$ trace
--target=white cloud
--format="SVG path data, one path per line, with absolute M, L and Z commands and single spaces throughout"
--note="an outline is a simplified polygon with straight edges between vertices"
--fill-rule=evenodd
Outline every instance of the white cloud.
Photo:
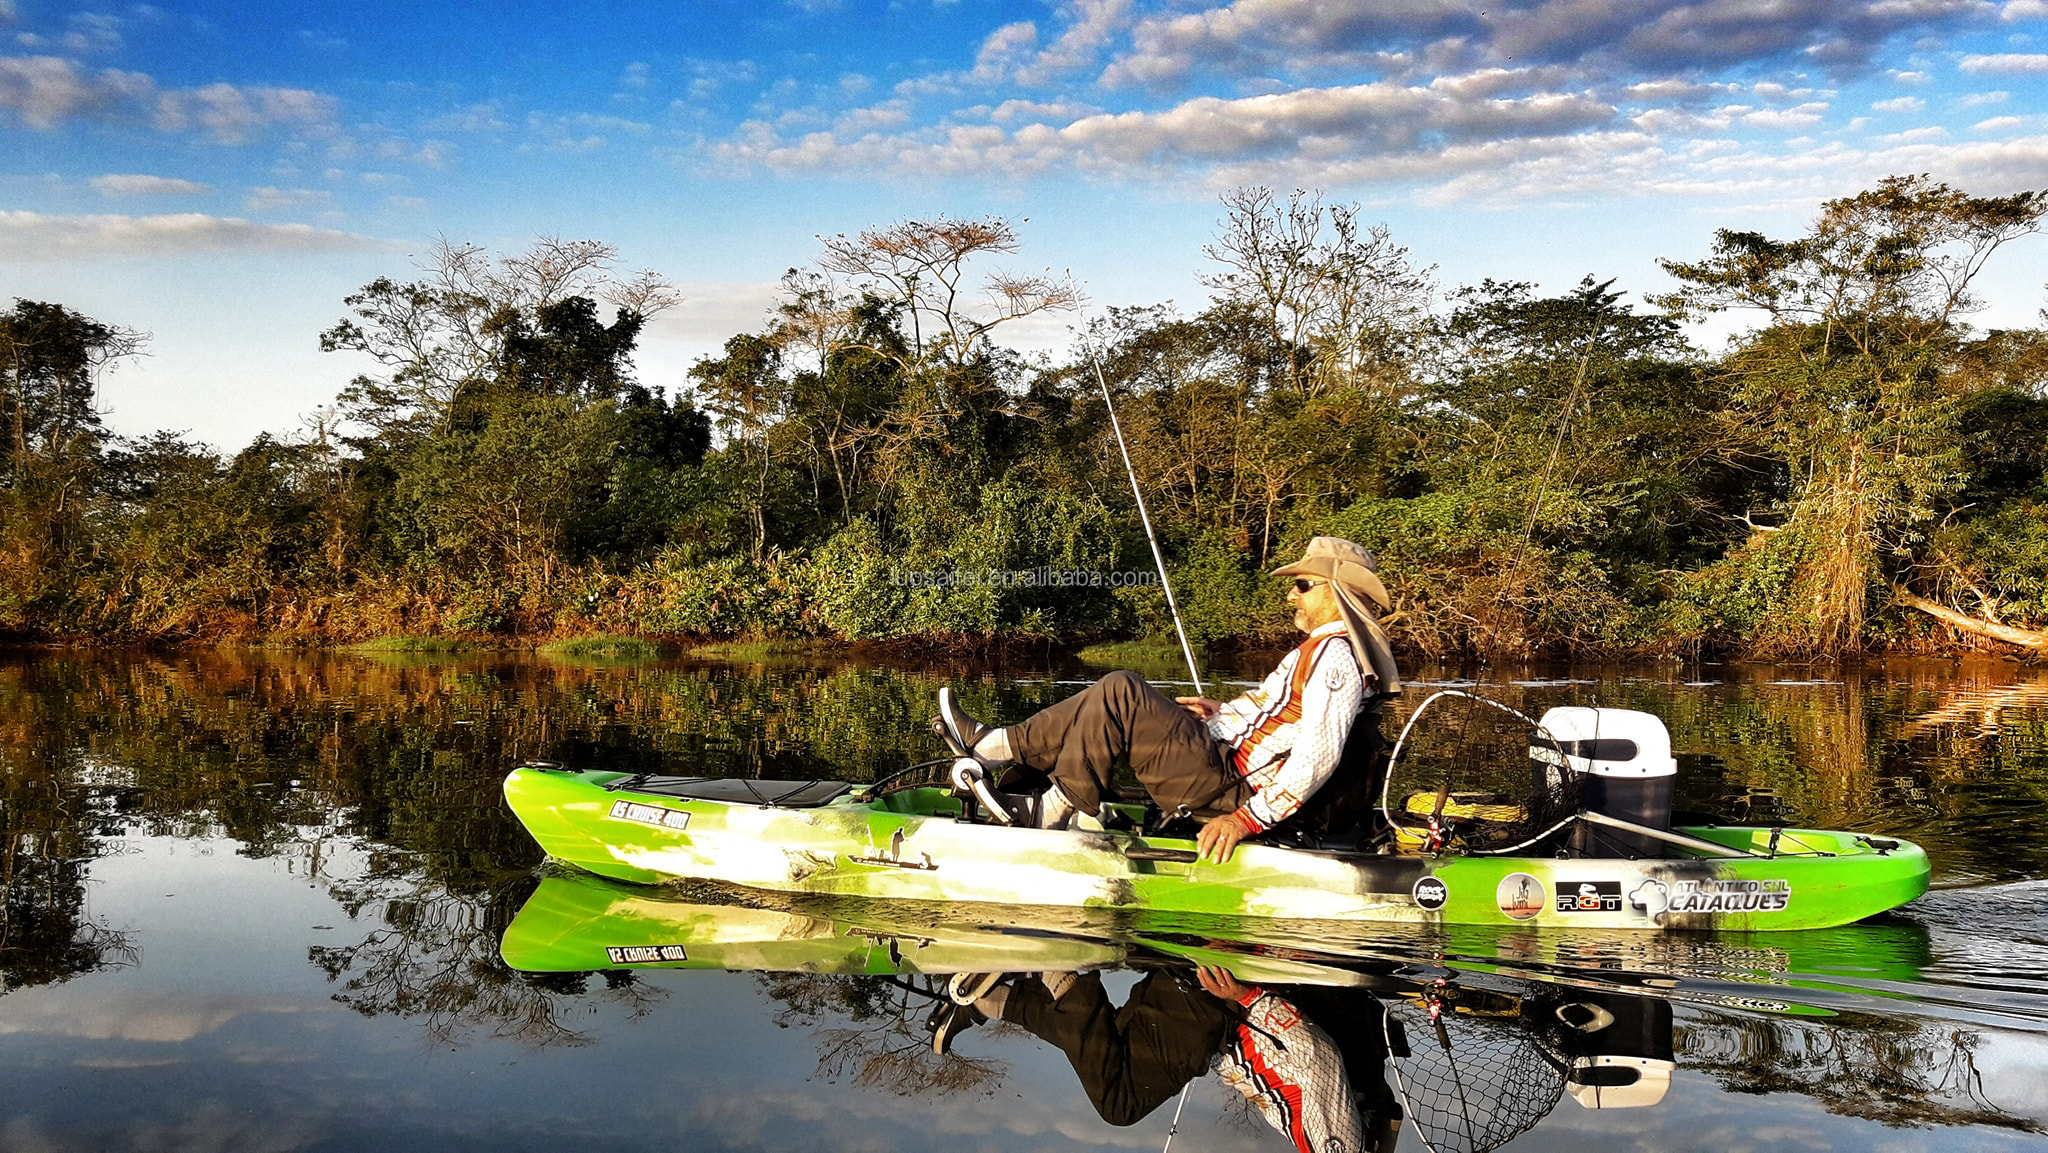
M 140 216 L 106 214 L 62 215 L 0 210 L 0 260 L 58 260 L 97 256 L 156 255 L 181 252 L 230 249 L 288 251 L 336 250 L 375 247 L 381 243 L 367 237 L 300 224 L 264 224 L 237 218 L 194 213 Z
M 323 207 L 333 202 L 331 194 L 322 190 L 262 186 L 252 189 L 244 205 L 244 210 L 252 212 L 271 212 L 319 206 Z
M 1650 102 L 1681 103 L 1703 101 L 1737 90 L 1737 86 L 1730 84 L 1713 84 L 1668 78 L 1631 84 L 1623 90 L 1625 95 L 1633 99 Z
M 1067 163 L 1086 171 L 1137 175 L 1254 163 L 1304 173 L 1354 161 L 1433 155 L 1487 141 L 1574 133 L 1617 120 L 1616 108 L 1585 93 L 1549 93 L 1513 98 L 1492 98 L 1489 85 L 1466 77 L 1445 77 L 1429 87 L 1379 84 L 1313 89 L 1235 99 L 1199 97 L 1158 112 L 1132 111 L 1083 115 L 1066 122 L 1030 121 L 1008 130 L 993 124 L 937 126 L 891 135 L 877 132 L 850 140 L 826 131 L 785 138 L 767 121 L 754 121 L 713 150 L 716 157 L 735 166 L 789 171 L 875 169 L 963 175 L 994 170 L 1019 176 Z
M 1310 76 L 1372 61 L 1383 78 L 1401 78 L 1401 61 L 1439 68 L 1471 68 L 1486 64 L 1565 65 L 1582 70 L 1590 81 L 1774 62 L 1809 62 L 1831 69 L 1860 69 L 1891 38 L 1910 31 L 1932 32 L 1990 11 L 1987 0 L 1554 0 L 1484 6 L 1449 0 L 1235 0 L 1224 5 L 1151 16 L 1136 23 L 1131 48 L 1105 71 L 1104 83 L 1158 87 L 1221 74 Z
M 304 89 L 214 84 L 187 90 L 162 89 L 146 74 L 110 69 L 90 73 L 69 60 L 51 56 L 0 57 L 0 109 L 12 109 L 29 127 L 47 131 L 66 121 L 78 119 L 141 120 L 166 133 L 201 132 L 224 144 L 240 143 L 258 129 L 272 126 L 325 127 L 336 117 L 333 98 Z
M 1796 129 L 1810 127 L 1819 123 L 1829 106 L 1824 103 L 1810 102 L 1788 109 L 1762 109 L 1749 112 L 1741 116 L 1741 121 L 1751 126 L 1774 129 Z
M 535 141 L 520 147 L 523 152 L 538 148 L 553 151 L 573 153 L 590 153 L 606 148 L 611 138 L 618 135 L 645 136 L 652 132 L 651 126 L 642 122 L 617 117 L 588 114 L 560 115 L 535 112 L 527 116 L 527 127 Z
M 962 110 L 957 114 L 963 119 L 983 118 L 1002 124 L 1033 122 L 1072 121 L 1100 111 L 1093 106 L 1072 101 L 1040 102 L 1013 98 L 993 107 L 984 105 Z
M 1929 125 L 1915 128 L 1877 138 L 1879 144 L 1899 144 L 1938 140 L 1947 138 L 1950 134 L 1946 128 Z
M 2010 94 L 2003 91 L 1987 91 L 1967 95 L 1958 102 L 1963 107 L 1977 107 L 1986 105 L 2004 103 L 2010 98 Z
M 494 133 L 504 131 L 510 127 L 497 104 L 487 102 L 474 104 L 441 114 L 425 122 L 423 127 L 426 131 L 452 133 Z
M 2001 9 L 2000 16 L 2002 20 L 2012 22 L 2031 19 L 2048 19 L 2048 0 L 2008 0 Z
M 334 120 L 333 99 L 308 90 L 265 87 L 238 87 L 220 82 L 189 91 L 161 93 L 157 101 L 155 123 L 160 130 L 179 133 L 197 125 L 222 143 L 239 143 L 260 127 L 279 124 L 322 125 Z
M 1029 85 L 1044 84 L 1093 64 L 1101 51 L 1130 24 L 1131 0 L 1067 0 L 1062 13 L 1067 26 L 1054 42 L 1018 70 L 1017 82 Z
M 982 82 L 992 82 L 1001 79 L 1038 45 L 1038 34 L 1036 24 L 1030 21 L 1018 21 L 1001 26 L 985 37 L 978 51 L 971 79 Z
M 166 195 L 200 195 L 211 191 L 210 186 L 189 180 L 142 174 L 108 174 L 90 178 L 90 186 L 105 196 Z
M 1917 97 L 1905 96 L 1874 102 L 1871 106 L 1873 111 L 1888 113 L 1916 113 L 1924 110 L 1925 102 Z
M 1970 126 L 1972 131 L 1983 133 L 2002 132 L 2023 126 L 2025 122 L 2024 118 L 2016 116 L 2002 116 L 1985 119 Z
M 1958 64 L 1959 70 L 1973 75 L 1988 74 L 2035 75 L 2048 73 L 2048 54 L 2001 54 L 1979 55 L 1964 55 Z

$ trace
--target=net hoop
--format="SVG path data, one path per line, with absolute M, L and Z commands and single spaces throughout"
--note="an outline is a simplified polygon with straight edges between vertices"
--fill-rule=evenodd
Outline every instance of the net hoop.
M 1447 697 L 1461 698 L 1482 704 L 1505 713 L 1526 723 L 1531 731 L 1531 739 L 1545 742 L 1557 756 L 1556 765 L 1565 773 L 1572 772 L 1562 746 L 1540 722 L 1512 706 L 1487 696 L 1459 689 L 1441 689 L 1424 699 L 1407 720 L 1389 755 L 1378 805 L 1382 818 L 1390 825 L 1401 825 L 1390 805 L 1392 786 L 1402 756 L 1409 746 L 1409 739 L 1419 722 L 1434 704 Z M 1471 855 L 1506 855 L 1525 849 L 1544 840 L 1576 821 L 1578 815 L 1573 812 L 1538 832 L 1509 846 L 1481 848 L 1466 846 L 1461 850 Z

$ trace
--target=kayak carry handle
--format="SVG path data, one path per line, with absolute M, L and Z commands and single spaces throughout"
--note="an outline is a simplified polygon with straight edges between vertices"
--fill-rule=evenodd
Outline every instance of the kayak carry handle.
M 1193 863 L 1199 860 L 1199 853 L 1192 850 L 1170 849 L 1137 844 L 1125 845 L 1122 850 L 1127 859 L 1138 861 L 1154 861 L 1188 863 Z

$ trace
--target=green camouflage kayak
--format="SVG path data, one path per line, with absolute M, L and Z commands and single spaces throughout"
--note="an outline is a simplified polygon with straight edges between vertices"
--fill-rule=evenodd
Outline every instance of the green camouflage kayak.
M 1089 828 L 1053 831 L 963 821 L 962 804 L 950 791 L 923 787 L 870 797 L 847 783 L 704 779 L 524 766 L 509 775 L 503 788 L 513 812 L 550 857 L 601 876 L 646 884 L 701 878 L 777 892 L 1299 919 L 1608 929 L 1791 930 L 1843 925 L 1902 905 L 1926 891 L 1930 869 L 1923 850 L 1906 841 L 1822 830 L 1712 826 L 1675 829 L 1700 847 L 1670 846 L 1668 856 L 1637 859 L 1352 853 L 1246 843 L 1227 864 L 1196 861 L 1192 840 Z

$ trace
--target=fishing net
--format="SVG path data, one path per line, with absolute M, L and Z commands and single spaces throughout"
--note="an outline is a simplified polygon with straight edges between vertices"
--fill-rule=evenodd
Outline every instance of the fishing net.
M 1499 854 L 1534 851 L 1576 819 L 1580 807 L 1579 774 L 1570 769 L 1556 743 L 1530 717 L 1498 701 L 1458 690 L 1443 690 L 1424 700 L 1409 720 L 1391 755 L 1380 808 L 1402 850 Z
M 1524 1019 L 1521 998 L 1440 983 L 1388 1004 L 1388 1041 L 1396 1082 L 1411 1123 L 1432 1153 L 1488 1153 L 1531 1128 L 1554 1109 L 1566 1089 L 1565 1064 Z

